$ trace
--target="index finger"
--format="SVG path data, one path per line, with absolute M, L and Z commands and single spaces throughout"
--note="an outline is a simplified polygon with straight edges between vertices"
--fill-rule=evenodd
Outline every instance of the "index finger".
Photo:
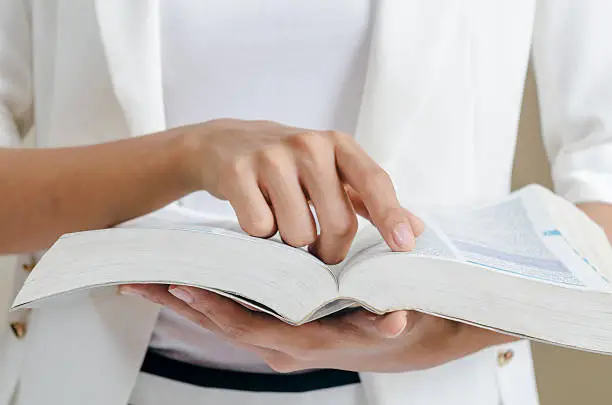
M 411 221 L 412 215 L 404 208 L 400 204 L 391 179 L 387 172 L 382 168 L 350 137 L 341 134 L 336 137 L 336 149 L 335 153 L 338 169 L 346 182 L 359 194 L 367 210 L 372 222 L 377 228 L 383 238 L 390 248 L 395 251 L 408 251 L 415 246 L 415 234 Z

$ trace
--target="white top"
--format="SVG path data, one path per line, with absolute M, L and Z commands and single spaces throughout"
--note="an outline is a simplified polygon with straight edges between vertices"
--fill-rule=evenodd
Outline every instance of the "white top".
M 162 68 L 165 112 L 168 128 L 225 117 L 245 119 L 267 119 L 305 128 L 338 130 L 354 133 L 364 85 L 370 36 L 371 0 L 311 0 L 307 2 L 289 2 L 282 0 L 251 1 L 243 0 L 230 2 L 174 0 L 160 3 Z M 211 333 L 166 309 L 162 312 L 151 342 L 153 348 L 162 350 L 172 357 L 197 364 L 247 371 L 272 371 L 257 356 L 218 339 Z M 235 217 L 230 205 L 201 191 L 184 199 L 184 205 L 226 219 Z
M 376 1 L 376 29 L 356 138 L 390 173 L 400 194 L 434 204 L 467 204 L 507 195 L 523 85 L 529 54 L 533 50 L 542 116 L 542 133 L 553 168 L 556 191 L 572 201 L 612 201 L 612 51 L 605 40 L 612 32 L 608 17 L 612 12 L 612 2 L 563 0 L 539 0 L 536 14 L 535 1 L 438 1 Z M 29 130 L 32 108 L 35 112 L 35 144 L 45 147 L 90 144 L 163 130 L 166 126 L 160 69 L 159 1 L 0 1 L 0 144 L 7 145 Z M 14 340 L 7 322 L 0 322 L 5 331 L 0 346 L 0 404 L 5 405 L 20 378 L 20 403 L 79 405 L 88 397 L 88 405 L 117 405 L 130 403 L 127 396 L 132 389 L 158 313 L 157 306 L 124 297 L 91 297 L 57 310 L 38 310 L 29 319 L 26 341 Z M 537 404 L 528 346 L 522 342 L 503 346 L 516 352 L 511 363 L 498 368 L 496 347 L 427 371 L 398 374 L 362 374 L 362 386 L 374 403 L 386 405 L 408 397 L 413 403 L 487 405 L 501 401 L 508 405 Z M 0 287 L 13 285 L 15 273 L 23 271 L 19 265 L 14 271 L 0 271 Z M 4 318 L 12 295 L 0 289 L 0 318 Z

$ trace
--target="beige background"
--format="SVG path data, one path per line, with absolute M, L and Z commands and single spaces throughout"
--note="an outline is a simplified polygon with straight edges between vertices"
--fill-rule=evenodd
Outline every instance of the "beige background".
M 612 404 L 612 357 L 580 352 L 536 343 L 533 347 L 536 374 L 540 395 L 541 405 L 589 405 Z M 518 143 L 513 182 L 514 187 L 534 182 L 550 186 L 550 177 L 539 133 L 539 122 L 536 90 L 533 76 L 530 72 L 527 82 Z

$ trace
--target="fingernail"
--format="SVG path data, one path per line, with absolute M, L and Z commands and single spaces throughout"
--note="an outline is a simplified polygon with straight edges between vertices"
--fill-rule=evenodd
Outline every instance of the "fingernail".
M 412 249 L 414 246 L 414 238 L 411 227 L 407 224 L 403 223 L 399 223 L 394 229 L 393 234 L 394 240 L 398 247 L 403 248 Z
M 194 299 L 191 293 L 189 293 L 186 289 L 179 287 L 169 287 L 169 292 L 177 298 L 184 302 L 188 304 L 191 304 L 194 300 Z
M 143 296 L 141 292 L 132 288 L 128 287 L 120 287 L 118 288 L 118 292 L 120 295 L 127 296 L 134 296 L 141 297 Z
M 398 329 L 393 334 L 389 335 L 389 338 L 395 338 L 401 335 L 405 330 L 407 326 L 408 322 L 408 313 L 404 312 L 400 322 L 398 325 Z

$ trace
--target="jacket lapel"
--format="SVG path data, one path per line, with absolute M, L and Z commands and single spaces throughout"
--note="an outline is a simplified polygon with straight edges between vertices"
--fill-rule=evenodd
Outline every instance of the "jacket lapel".
M 370 155 L 391 174 L 401 201 L 413 207 L 417 204 L 448 200 L 448 195 L 454 196 L 468 194 L 466 180 L 471 178 L 473 152 L 474 116 L 472 48 L 473 38 L 471 20 L 472 0 L 411 0 L 407 1 L 381 0 L 378 4 L 377 22 L 374 28 L 367 80 L 356 135 L 357 139 Z M 449 174 L 445 167 L 458 168 Z M 465 189 L 456 191 L 459 184 Z M 448 136 L 449 132 L 455 133 L 453 137 Z M 423 182 L 425 176 L 429 181 Z
M 118 296 L 112 287 L 107 290 L 97 291 L 79 300 L 78 304 L 54 305 L 34 311 L 29 323 L 26 358 L 21 378 L 21 388 L 16 405 L 31 405 L 51 402 L 66 405 L 122 405 L 128 403 L 130 394 L 134 385 L 159 312 L 159 306 L 140 299 Z M 165 126 L 160 69 L 158 34 L 158 13 L 157 0 L 97 0 L 95 4 L 99 27 L 113 84 L 133 136 L 162 130 Z M 74 382 L 68 390 L 66 382 Z

